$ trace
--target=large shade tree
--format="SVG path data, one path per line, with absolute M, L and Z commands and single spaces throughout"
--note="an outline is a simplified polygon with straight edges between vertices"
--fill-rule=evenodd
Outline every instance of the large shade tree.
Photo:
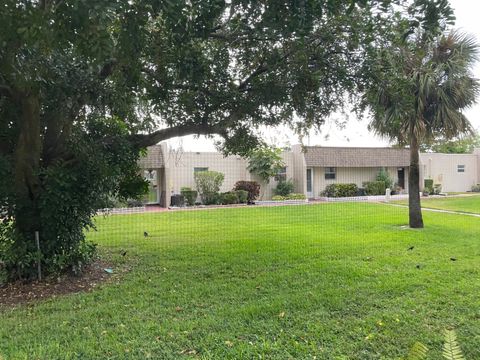
M 377 133 L 401 144 L 409 146 L 410 152 L 409 187 L 409 223 L 411 228 L 422 228 L 424 225 L 421 211 L 420 186 L 419 150 L 421 145 L 430 143 L 439 137 L 449 140 L 463 134 L 472 134 L 472 126 L 462 111 L 474 104 L 479 88 L 479 83 L 473 76 L 471 71 L 478 54 L 478 46 L 472 37 L 454 31 L 446 32 L 446 27 L 453 21 L 453 13 L 447 2 L 439 1 L 440 5 L 438 13 L 430 13 L 423 23 L 413 19 L 413 31 L 408 22 L 400 21 L 398 25 L 397 38 L 390 43 L 394 46 L 382 48 L 374 65 L 376 75 L 366 94 L 364 99 L 372 114 L 371 128 Z
M 245 154 L 260 143 L 255 131 L 259 127 L 287 124 L 298 131 L 321 125 L 326 117 L 343 106 L 348 94 L 362 89 L 369 74 L 367 64 L 373 50 L 391 23 L 390 19 L 399 8 L 393 4 L 408 1 L 324 0 L 229 0 L 184 1 L 136 0 L 4 0 L 0 6 L 0 202 L 2 224 L 0 235 L 0 270 L 9 278 L 33 276 L 34 264 L 40 260 L 49 271 L 81 266 L 91 251 L 84 240 L 84 229 L 92 225 L 91 220 L 97 209 L 104 206 L 110 197 L 124 198 L 138 195 L 144 187 L 136 163 L 141 149 L 169 138 L 191 134 L 219 134 L 222 139 L 220 146 L 225 152 Z M 34 231 L 40 231 L 42 257 L 36 252 Z

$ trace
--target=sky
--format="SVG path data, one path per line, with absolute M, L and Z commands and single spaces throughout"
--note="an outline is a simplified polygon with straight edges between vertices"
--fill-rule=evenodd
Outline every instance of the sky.
M 335 124 L 335 120 L 345 120 L 340 116 L 334 116 L 326 121 L 322 128 L 320 134 L 313 131 L 303 141 L 305 145 L 309 145 L 359 147 L 376 147 L 389 146 L 389 142 L 376 136 L 368 131 L 368 118 L 360 121 L 353 114 L 348 117 L 348 121 L 344 128 L 339 129 Z M 480 0 L 450 0 L 450 4 L 455 9 L 456 23 L 455 28 L 474 36 L 480 44 L 480 23 L 478 14 L 480 13 Z M 203 136 L 197 137 L 187 136 L 180 138 L 175 138 L 168 140 L 169 146 L 176 148 L 181 147 L 186 151 L 215 151 L 214 141 Z M 279 146 L 285 146 L 299 143 L 298 137 L 285 127 L 270 129 L 265 129 L 263 132 L 265 142 Z M 465 111 L 466 116 L 477 130 L 480 130 L 480 98 L 478 103 L 471 108 Z M 474 69 L 474 76 L 480 79 L 480 60 Z

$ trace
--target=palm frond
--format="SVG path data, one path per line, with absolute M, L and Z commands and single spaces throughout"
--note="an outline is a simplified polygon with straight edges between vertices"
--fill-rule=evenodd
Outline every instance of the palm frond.
M 464 360 L 463 354 L 457 342 L 455 330 L 445 330 L 445 337 L 442 354 L 445 359 L 450 360 Z

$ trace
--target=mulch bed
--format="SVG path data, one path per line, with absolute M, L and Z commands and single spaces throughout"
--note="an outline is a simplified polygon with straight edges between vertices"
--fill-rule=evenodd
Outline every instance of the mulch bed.
M 0 306 L 11 306 L 43 300 L 63 295 L 89 291 L 93 289 L 98 285 L 107 281 L 115 277 L 115 274 L 109 274 L 103 269 L 112 267 L 109 264 L 101 260 L 97 260 L 85 268 L 82 274 L 78 276 L 72 275 L 63 275 L 56 277 L 50 277 L 40 282 L 36 281 L 27 283 L 21 282 L 12 283 L 0 288 Z

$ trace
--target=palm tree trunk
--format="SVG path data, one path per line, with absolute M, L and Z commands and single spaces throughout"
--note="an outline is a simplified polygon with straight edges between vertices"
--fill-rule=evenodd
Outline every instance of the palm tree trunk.
M 421 210 L 420 189 L 419 152 L 419 148 L 418 139 L 413 135 L 410 142 L 410 158 L 409 181 L 409 224 L 410 228 L 423 228 L 424 226 L 422 214 Z

